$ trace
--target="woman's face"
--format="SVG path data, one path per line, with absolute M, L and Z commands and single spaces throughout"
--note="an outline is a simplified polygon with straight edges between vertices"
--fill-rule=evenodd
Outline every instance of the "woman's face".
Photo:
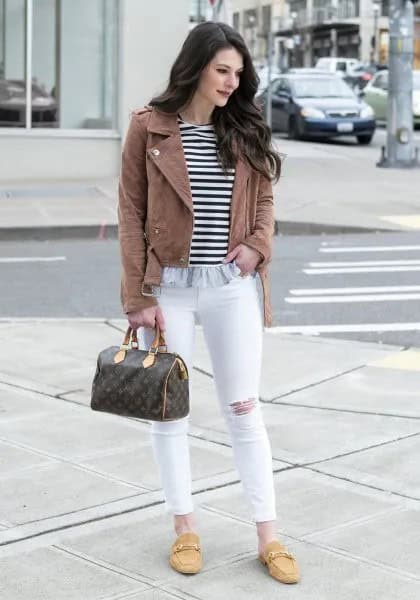
M 240 75 L 243 70 L 243 59 L 240 53 L 234 48 L 219 50 L 214 57 L 204 69 L 201 75 L 197 89 L 197 95 L 211 104 L 220 107 L 226 106 L 231 94 L 239 87 Z

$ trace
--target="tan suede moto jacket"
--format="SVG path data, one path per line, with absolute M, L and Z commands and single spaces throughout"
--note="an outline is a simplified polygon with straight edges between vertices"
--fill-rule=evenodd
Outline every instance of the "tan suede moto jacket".
M 124 145 L 119 183 L 119 203 L 118 207 L 119 237 L 122 268 L 121 297 L 123 308 L 126 313 L 157 305 L 157 298 L 151 295 L 152 286 L 159 286 L 162 266 L 188 267 L 194 219 L 193 205 L 188 173 L 176 114 L 169 114 L 149 107 L 133 112 Z M 264 257 L 256 268 L 262 283 L 264 299 L 264 326 L 271 326 L 271 309 L 267 265 L 271 259 L 272 239 L 274 227 L 273 195 L 271 182 L 256 171 L 242 158 L 237 161 L 232 197 L 228 252 L 241 243 L 257 250 Z

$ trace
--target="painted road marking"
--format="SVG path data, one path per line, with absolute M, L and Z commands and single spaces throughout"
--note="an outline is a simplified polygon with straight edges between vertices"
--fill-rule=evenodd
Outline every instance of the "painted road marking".
M 399 272 L 418 271 L 420 270 L 420 266 L 386 266 L 382 267 L 366 267 L 338 268 L 309 269 L 302 269 L 302 272 L 309 274 L 320 274 L 343 273 L 347 274 L 350 273 L 389 272 Z
M 49 262 L 64 261 L 68 259 L 64 256 L 58 256 L 56 257 L 0 257 L 0 263 L 9 263 L 40 262 Z
M 290 294 L 299 296 L 308 295 L 337 294 L 346 294 L 369 293 L 394 292 L 399 292 L 420 291 L 420 285 L 411 285 L 406 286 L 383 286 L 361 287 L 344 287 L 322 288 L 312 288 L 292 289 L 288 290 Z
M 266 332 L 274 334 L 285 333 L 297 333 L 309 335 L 316 335 L 320 333 L 336 333 L 359 332 L 374 332 L 397 331 L 420 331 L 420 323 L 412 322 L 413 323 L 382 323 L 360 324 L 319 325 L 291 326 L 278 326 L 266 328 Z
M 369 266 L 381 266 L 388 265 L 386 266 L 401 265 L 420 265 L 420 259 L 406 259 L 404 260 L 384 260 L 362 261 L 346 261 L 342 262 L 338 261 L 328 262 L 324 261 L 322 262 L 311 262 L 307 264 L 312 267 L 346 267 Z
M 371 362 L 367 365 L 377 367 L 386 368 L 416 371 L 420 371 L 420 350 L 410 349 L 405 351 L 401 351 Z
M 398 245 L 396 246 L 360 246 L 338 247 L 322 247 L 318 249 L 319 252 L 324 253 L 341 253 L 364 252 L 382 252 L 411 251 L 420 250 L 420 245 Z
M 330 296 L 316 296 L 296 298 L 297 297 L 285 297 L 285 301 L 292 304 L 333 303 L 367 302 L 393 301 L 410 300 L 415 300 L 420 299 L 420 294 L 364 294 L 360 295 L 352 295 Z

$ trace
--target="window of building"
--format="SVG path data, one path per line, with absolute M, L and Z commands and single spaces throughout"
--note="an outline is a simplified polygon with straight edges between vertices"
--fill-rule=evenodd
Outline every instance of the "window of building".
M 338 7 L 338 17 L 346 19 L 347 18 L 355 18 L 359 17 L 360 4 L 359 0 L 340 0 Z
M 382 0 L 381 5 L 382 5 L 380 14 L 383 16 L 389 16 L 389 0 Z
M 0 127 L 52 128 L 73 129 L 117 129 L 117 35 L 118 25 L 117 0 L 24 0 L 0 0 Z M 26 85 L 31 80 L 30 91 Z
M 234 12 L 233 15 L 233 28 L 238 31 L 239 31 L 240 25 L 240 13 L 238 12 Z
M 266 35 L 268 34 L 268 33 L 271 29 L 271 5 L 264 5 L 262 8 L 262 33 Z

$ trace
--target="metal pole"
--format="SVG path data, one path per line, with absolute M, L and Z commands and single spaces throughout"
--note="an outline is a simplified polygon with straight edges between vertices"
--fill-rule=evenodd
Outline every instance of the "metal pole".
M 377 56 L 378 34 L 377 36 L 378 23 L 379 9 L 379 5 L 375 3 L 374 8 L 374 32 L 373 37 L 374 42 L 373 49 L 373 63 L 375 63 L 379 62 Z
M 197 18 L 197 23 L 200 23 L 201 21 L 201 0 L 197 0 L 197 13 L 196 20 Z
M 412 69 L 413 59 L 413 36 L 414 22 L 413 15 L 414 9 L 411 1 L 399 0 L 391 0 L 389 12 L 389 71 L 387 117 L 387 146 L 382 148 L 382 156 L 376 166 L 383 167 L 405 168 L 419 166 L 414 148 L 413 129 L 412 91 L 413 81 Z
M 26 129 L 31 129 L 32 125 L 32 50 L 33 40 L 32 36 L 33 28 L 33 0 L 26 0 L 25 24 L 26 42 L 25 74 L 26 90 L 26 96 L 25 125 Z
M 272 65 L 273 43 L 273 34 L 270 26 L 267 37 L 267 72 L 268 86 L 267 90 L 266 113 L 266 120 L 269 127 L 272 128 L 272 98 L 271 79 Z

